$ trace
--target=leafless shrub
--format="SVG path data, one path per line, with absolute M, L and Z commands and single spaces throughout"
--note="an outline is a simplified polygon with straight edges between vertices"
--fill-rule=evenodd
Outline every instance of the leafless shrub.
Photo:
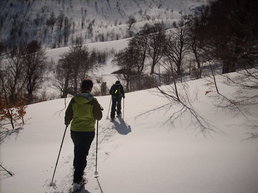
M 230 110 L 234 112 L 240 113 L 245 119 L 249 120 L 247 114 L 239 107 L 243 106 L 248 105 L 255 103 L 257 103 L 257 99 L 258 95 L 256 91 L 258 87 L 258 80 L 255 76 L 255 73 L 257 73 L 257 69 L 251 69 L 246 72 L 247 71 L 240 71 L 237 76 L 224 75 L 224 77 L 228 80 L 224 83 L 229 86 L 233 86 L 238 87 L 238 92 L 234 93 L 234 95 L 230 98 L 221 92 L 212 66 L 210 64 L 211 73 L 216 92 L 217 93 L 216 97 L 218 101 L 217 107 Z M 250 95 L 245 93 L 251 92 L 249 91 L 253 92 Z
M 189 114 L 191 117 L 191 123 L 197 128 L 199 128 L 201 133 L 205 136 L 207 136 L 210 132 L 214 132 L 215 131 L 212 125 L 201 115 L 198 112 L 193 106 L 187 91 L 187 85 L 181 83 L 180 87 L 181 87 L 179 91 L 176 81 L 174 81 L 174 84 L 166 87 L 165 89 L 161 87 L 157 87 L 157 88 L 161 94 L 169 100 L 173 105 L 171 103 L 171 107 L 177 105 L 178 109 L 177 111 L 173 112 L 169 118 L 166 122 L 173 124 L 181 117 L 184 115 Z

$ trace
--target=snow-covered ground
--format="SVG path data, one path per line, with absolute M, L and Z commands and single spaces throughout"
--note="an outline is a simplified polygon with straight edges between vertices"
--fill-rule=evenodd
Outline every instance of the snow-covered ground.
M 178 110 L 178 104 L 167 105 L 169 101 L 159 95 L 155 89 L 127 93 L 124 102 L 124 120 L 117 118 L 113 124 L 108 118 L 110 96 L 96 97 L 104 108 L 103 117 L 99 124 L 98 178 L 94 178 L 95 164 L 95 139 L 92 145 L 88 159 L 86 174 L 88 181 L 81 193 L 155 193 L 159 192 L 166 193 L 258 193 L 258 139 L 248 139 L 253 131 L 250 125 L 257 124 L 258 110 L 258 103 L 247 107 L 241 107 L 247 118 L 239 113 L 221 109 L 216 106 L 217 102 L 215 89 L 207 87 L 207 79 L 188 82 L 188 88 L 193 105 L 198 111 L 213 127 L 214 131 L 205 136 L 200 131 L 192 122 L 189 114 L 182 115 L 173 125 L 167 121 L 172 114 Z M 1 145 L 1 164 L 14 173 L 12 177 L 1 169 L 0 188 L 0 193 L 54 193 L 67 192 L 72 182 L 72 173 L 73 147 L 69 131 L 67 131 L 55 177 L 56 188 L 49 186 L 52 176 L 58 152 L 65 127 L 64 122 L 65 102 L 63 98 L 31 105 L 27 108 L 26 123 L 23 128 L 8 136 Z M 234 96 L 236 89 L 225 85 L 222 77 L 217 77 L 219 81 L 220 91 L 230 97 Z M 255 93 L 244 93 L 246 95 Z M 212 91 L 207 94 L 206 91 Z

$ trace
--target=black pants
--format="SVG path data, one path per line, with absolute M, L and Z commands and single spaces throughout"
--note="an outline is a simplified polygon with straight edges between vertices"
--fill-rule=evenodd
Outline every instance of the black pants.
M 121 113 L 121 97 L 116 97 L 112 96 L 112 101 L 111 114 L 111 118 L 112 120 L 115 116 L 115 112 L 117 112 L 117 115 L 120 115 Z
M 81 182 L 84 172 L 84 170 L 87 164 L 87 157 L 90 147 L 95 135 L 95 132 L 79 132 L 71 131 L 71 137 L 74 144 L 74 158 L 73 162 L 74 170 L 73 182 L 76 183 L 77 183 Z

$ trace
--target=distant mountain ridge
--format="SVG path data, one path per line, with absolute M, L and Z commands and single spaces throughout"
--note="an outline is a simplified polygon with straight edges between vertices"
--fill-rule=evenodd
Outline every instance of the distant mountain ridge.
M 129 17 L 134 17 L 138 25 L 133 30 L 137 31 L 142 26 L 146 23 L 164 22 L 170 24 L 178 18 L 179 13 L 183 12 L 187 12 L 192 8 L 206 3 L 206 0 L 43 0 L 1 0 L 0 7 L 1 10 L 0 15 L 0 41 L 11 45 L 20 42 L 25 42 L 34 39 L 49 47 L 59 47 L 68 45 L 72 38 L 78 36 L 82 37 L 86 41 L 104 41 L 124 38 L 128 36 L 128 28 L 127 24 Z

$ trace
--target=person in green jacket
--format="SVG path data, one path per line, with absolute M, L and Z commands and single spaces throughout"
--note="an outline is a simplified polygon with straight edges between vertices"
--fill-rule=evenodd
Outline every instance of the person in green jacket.
M 95 124 L 96 120 L 101 120 L 102 116 L 102 108 L 98 102 L 96 98 L 93 97 L 90 93 L 93 87 L 93 82 L 90 80 L 83 80 L 81 84 L 81 93 L 73 97 L 70 102 L 66 110 L 65 115 L 65 125 L 67 126 L 71 123 L 71 128 L 70 126 L 71 133 L 71 137 L 74 144 L 74 156 L 73 165 L 74 169 L 73 182 L 73 186 L 75 189 L 80 187 L 84 183 L 85 179 L 83 178 L 84 172 L 85 167 L 86 169 L 87 161 L 87 157 L 90 147 L 95 135 Z

